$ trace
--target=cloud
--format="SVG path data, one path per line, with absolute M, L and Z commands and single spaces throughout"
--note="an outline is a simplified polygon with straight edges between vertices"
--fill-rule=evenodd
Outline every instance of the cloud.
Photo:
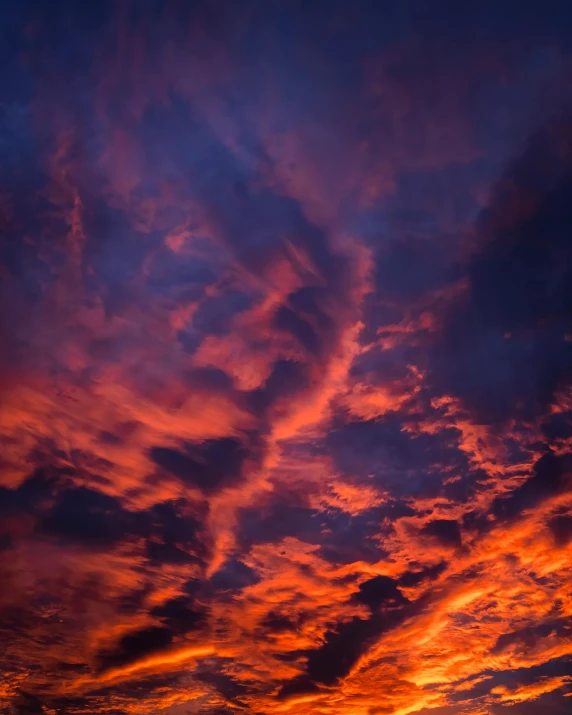
M 155 3 L 44 4 L 33 0 L 4 10 L 0 118 L 0 542 L 0 709 L 8 713 L 129 715 L 233 712 L 378 715 L 564 712 L 569 702 L 570 626 L 572 300 L 571 251 L 572 127 L 567 104 L 572 66 L 569 3 L 490 3 L 347 2 Z
M 535 463 L 533 475 L 513 491 L 505 499 L 498 497 L 492 505 L 492 512 L 498 517 L 514 518 L 524 510 L 537 506 L 540 502 L 567 490 L 567 476 L 572 465 L 568 455 L 559 457 L 548 451 Z
M 150 614 L 158 618 L 168 627 L 177 632 L 185 633 L 198 627 L 204 622 L 206 615 L 204 609 L 198 608 L 194 606 L 192 599 L 186 596 L 181 596 L 169 600 L 159 606 L 154 607 Z
M 209 440 L 199 445 L 188 445 L 186 453 L 167 447 L 152 447 L 150 451 L 150 457 L 156 464 L 177 477 L 189 485 L 194 485 L 208 493 L 227 485 L 231 485 L 239 478 L 243 462 L 246 456 L 246 452 L 239 441 L 231 438 L 225 438 L 218 440 Z
M 254 571 L 245 564 L 238 560 L 235 559 L 227 561 L 212 577 L 211 582 L 214 588 L 221 591 L 233 591 L 242 589 L 257 583 L 259 579 Z
M 49 535 L 73 542 L 105 548 L 121 540 L 132 525 L 130 521 L 130 514 L 123 510 L 118 500 L 93 490 L 83 487 L 64 491 L 53 507 L 40 522 L 39 529 Z
M 457 522 L 453 520 L 441 519 L 431 521 L 423 527 L 422 532 L 424 534 L 435 537 L 445 545 L 448 545 L 456 547 L 461 545 L 461 535 L 459 526 Z
M 404 605 L 407 601 L 399 590 L 395 581 L 389 577 L 385 576 L 377 576 L 360 584 L 359 592 L 356 596 L 357 600 L 366 604 L 374 611 L 387 602 L 392 605 Z
M 150 627 L 129 633 L 122 637 L 114 649 L 100 653 L 99 658 L 100 667 L 107 669 L 129 664 L 165 649 L 173 642 L 173 633 L 171 629 L 161 626 L 150 626 Z
M 559 386 L 569 379 L 570 345 L 566 338 L 570 328 L 570 297 L 568 272 L 571 264 L 567 235 L 570 218 L 566 199 L 571 179 L 570 155 L 565 147 L 570 135 L 569 121 L 564 119 L 551 122 L 532 136 L 523 154 L 513 162 L 493 193 L 492 200 L 477 222 L 477 230 L 482 236 L 480 244 L 468 267 L 469 290 L 465 301 L 453 310 L 442 337 L 442 348 L 435 358 L 433 378 L 436 386 L 460 396 L 466 405 L 487 420 L 507 419 L 511 414 L 538 415 L 549 404 Z

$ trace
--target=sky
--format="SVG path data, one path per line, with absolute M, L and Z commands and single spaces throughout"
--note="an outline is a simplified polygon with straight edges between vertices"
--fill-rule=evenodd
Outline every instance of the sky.
M 561 715 L 572 708 L 572 4 L 555 0 L 185 0 L 25 0 L 0 4 L 0 710 L 3 715 Z

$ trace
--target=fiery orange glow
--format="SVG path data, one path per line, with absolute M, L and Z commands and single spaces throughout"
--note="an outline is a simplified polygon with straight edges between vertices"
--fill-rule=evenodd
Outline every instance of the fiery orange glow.
M 8 715 L 291 714 L 300 715 L 556 715 L 569 712 L 572 683 L 572 120 L 568 99 L 572 78 L 572 11 L 566 2 L 424 3 L 413 0 L 246 0 L 57 2 L 30 1 L 5 9 L 0 136 L 0 710 Z

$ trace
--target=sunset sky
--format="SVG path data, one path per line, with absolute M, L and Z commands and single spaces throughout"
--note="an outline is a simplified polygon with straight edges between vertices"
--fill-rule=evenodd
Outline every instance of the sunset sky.
M 571 0 L 7 0 L 0 5 L 0 711 L 8 715 L 564 715 L 572 712 L 572 4 Z

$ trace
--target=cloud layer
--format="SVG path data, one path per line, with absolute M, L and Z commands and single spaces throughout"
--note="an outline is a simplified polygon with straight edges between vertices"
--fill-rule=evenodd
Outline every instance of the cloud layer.
M 0 706 L 12 715 L 301 713 L 305 715 L 489 715 L 567 712 L 572 692 L 572 241 L 571 10 L 567 2 L 438 3 L 368 1 L 133 2 L 80 4 L 65 0 L 55 8 L 36 1 L 4 10 L 0 118 L 0 526 Z

